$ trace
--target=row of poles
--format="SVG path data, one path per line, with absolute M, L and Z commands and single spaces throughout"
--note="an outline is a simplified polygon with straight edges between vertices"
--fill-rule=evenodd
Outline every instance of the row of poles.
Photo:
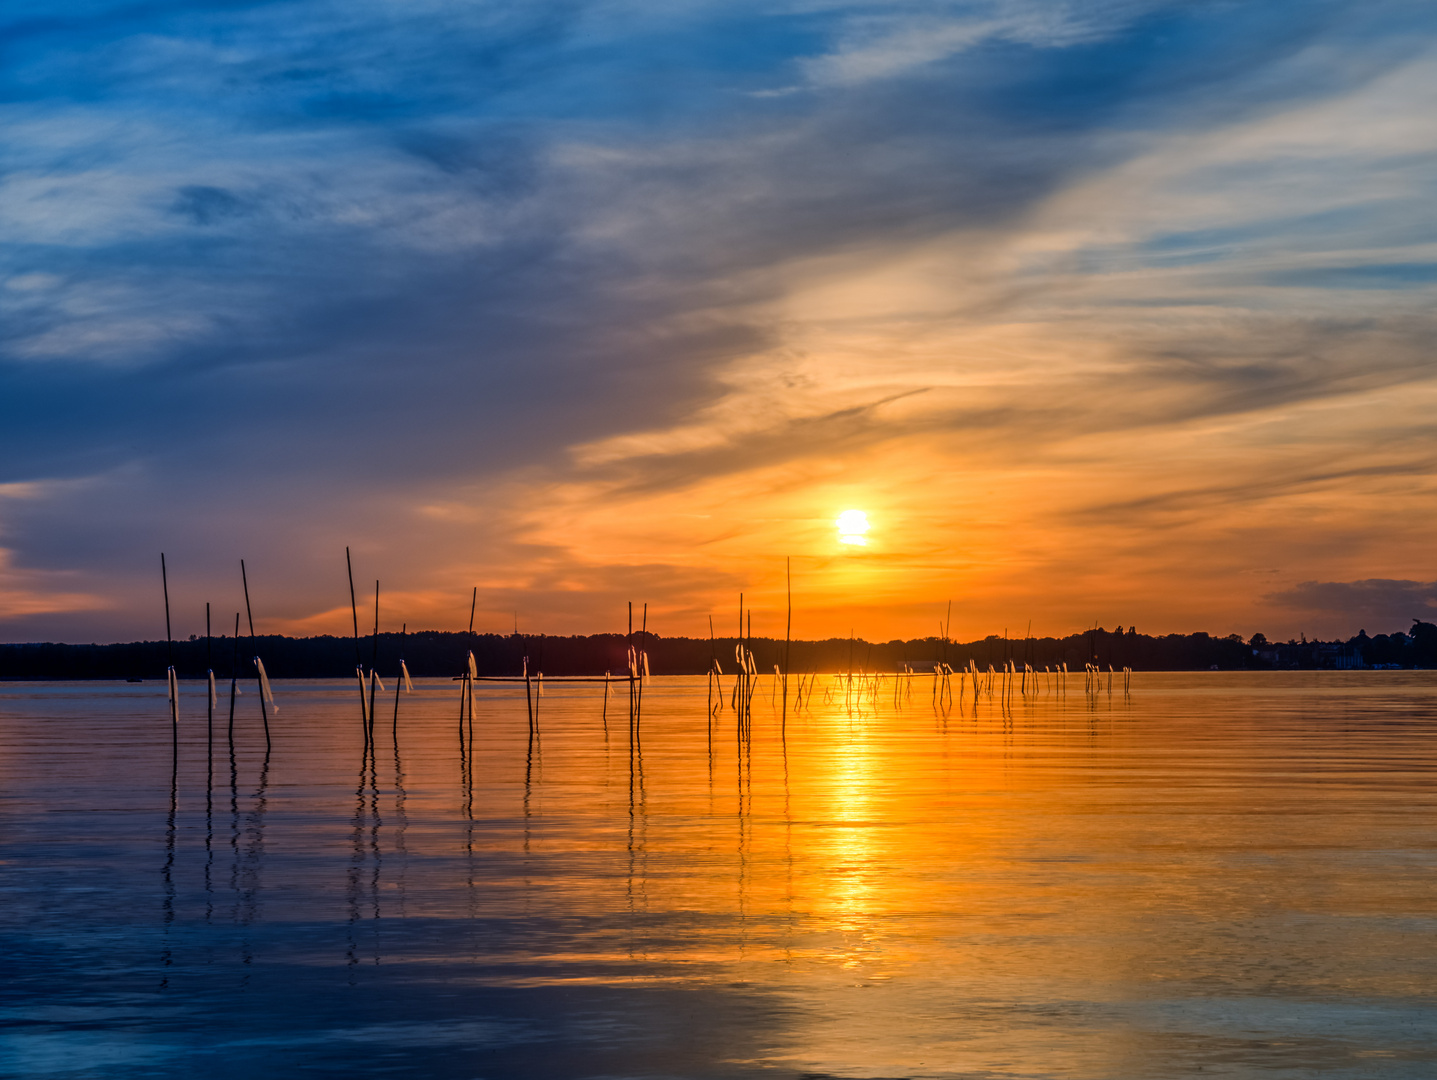
M 945 662 L 934 665 L 932 671 L 918 671 L 906 664 L 894 675 L 859 673 L 838 676 L 839 682 L 825 689 L 825 703 L 836 703 L 841 692 L 845 706 L 853 707 L 866 701 L 876 705 L 884 679 L 893 679 L 893 703 L 895 707 L 912 699 L 913 678 L 932 678 L 932 703 L 936 708 L 954 704 L 954 677 L 958 680 L 957 694 L 964 697 L 970 679 L 974 702 L 983 694 L 1011 703 L 1015 694 L 1024 698 L 1047 692 L 1063 699 L 1067 697 L 1067 680 L 1070 673 L 1066 663 L 1039 669 L 1025 663 L 1020 669 L 1015 661 L 1006 661 L 997 670 L 990 664 L 984 671 L 971 658 L 967 666 L 956 670 Z M 1098 664 L 1085 664 L 1084 692 L 1089 695 L 1102 694 L 1106 678 L 1106 692 L 1111 696 L 1115 676 L 1119 677 L 1122 693 L 1130 694 L 1132 669 L 1128 666 L 1118 670 L 1110 667 L 1105 673 Z
M 1020 671 L 1015 660 L 1006 660 L 997 672 L 990 663 L 984 673 L 971 658 L 965 668 L 955 671 L 945 660 L 933 667 L 933 704 L 938 707 L 954 703 L 953 676 L 958 676 L 958 694 L 962 697 L 970 677 L 975 703 L 982 692 L 1010 702 L 1015 692 L 1023 696 L 1041 692 L 1039 674 L 1046 677 L 1049 691 L 1066 698 L 1067 663 L 1038 671 L 1025 662 Z M 380 596 L 380 582 L 376 579 L 371 661 L 366 674 L 361 651 L 352 555 L 345 547 L 365 754 L 374 750 L 377 694 L 385 688 L 377 670 Z M 736 716 L 736 734 L 741 741 L 751 737 L 752 705 L 759 674 L 752 648 L 752 614 L 740 592 L 735 650 L 736 676 L 728 701 Z M 481 681 L 524 682 L 530 734 L 535 733 L 544 675 L 529 671 L 529 657 L 525 656 L 520 677 L 480 676 L 472 647 L 460 676 L 459 731 L 461 750 L 473 746 L 474 682 Z M 650 673 L 647 639 L 647 604 L 643 604 L 639 645 L 634 642 L 633 603 L 629 601 L 627 643 L 628 720 L 631 745 L 640 740 L 644 689 Z M 774 664 L 774 689 L 781 697 L 781 730 L 786 733 L 789 692 L 792 621 L 791 559 L 786 560 L 786 622 L 783 665 Z M 167 678 L 174 752 L 178 753 L 178 683 L 174 661 L 166 559 L 161 552 L 168 658 Z M 723 704 L 723 669 L 716 655 L 713 621 L 710 616 L 711 664 L 708 673 L 708 713 L 710 730 Z M 867 699 L 876 703 L 882 676 L 854 675 L 851 669 L 842 683 L 846 705 Z M 269 711 L 278 711 L 262 660 L 256 651 L 254 658 L 267 751 L 271 746 Z M 402 651 L 408 626 L 403 624 L 392 718 L 392 736 L 397 747 L 400 694 L 414 688 Z M 212 742 L 214 712 L 217 705 L 216 682 L 211 659 L 210 603 L 206 602 L 206 639 L 209 733 Z M 911 698 L 913 677 L 930 675 L 906 665 L 894 677 L 894 705 Z M 236 611 L 228 729 L 232 740 L 238 670 L 240 614 Z M 802 708 L 812 695 L 818 677 L 799 675 L 793 705 Z M 1099 694 L 1104 674 L 1096 664 L 1085 664 L 1085 693 Z M 251 646 L 256 640 L 244 559 L 239 560 Z M 604 673 L 603 722 L 607 732 L 607 706 L 612 673 Z M 940 632 L 946 654 L 951 620 L 951 602 Z M 472 589 L 468 636 L 472 640 L 478 586 Z M 1131 667 L 1121 669 L 1123 694 L 1130 692 Z M 1114 672 L 1110 664 L 1107 674 L 1107 692 L 1111 695 Z M 834 685 L 825 690 L 825 701 L 833 700 Z M 599 681 L 580 676 L 566 681 Z
M 163 903 L 165 939 L 162 961 L 166 968 L 170 966 L 169 928 L 174 918 L 174 885 L 172 875 L 175 861 L 179 750 L 179 688 L 175 663 L 166 556 L 160 553 L 166 628 L 167 654 L 167 689 L 172 725 L 172 758 L 166 836 L 166 857 L 162 872 L 165 890 Z M 205 604 L 207 707 L 206 849 L 209 853 L 205 867 L 207 889 L 209 884 L 212 834 L 214 738 L 214 723 L 218 700 L 212 648 L 211 602 Z M 255 646 L 256 639 L 244 560 L 240 560 L 241 574 L 250 644 L 256 672 L 265 740 L 265 757 L 261 775 L 259 799 L 262 807 L 272 745 L 268 713 L 277 710 L 264 666 Z M 240 612 L 235 617 L 228 723 L 228 739 L 230 754 L 232 807 L 237 816 L 236 772 L 234 740 L 235 707 L 238 690 Z M 162 989 L 168 986 L 167 974 L 161 985 Z
M 373 752 L 375 741 L 374 731 L 377 693 L 384 688 L 377 670 L 379 625 L 380 581 L 375 582 L 374 626 L 372 637 L 371 663 L 367 678 L 363 667 L 357 618 L 357 602 L 350 549 L 346 546 L 346 560 L 350 591 L 356 663 L 355 669 L 360 701 L 365 754 Z M 412 682 L 403 654 L 403 644 L 407 636 L 407 623 L 402 624 L 400 654 L 395 684 L 395 694 L 392 723 L 392 737 L 397 748 L 398 742 L 398 717 L 401 691 L 412 692 Z M 471 605 L 470 630 L 472 635 L 473 610 Z M 470 652 L 470 663 L 472 668 L 474 658 Z M 461 700 L 461 724 L 463 704 Z
M 163 551 L 160 556 L 165 610 L 168 667 L 167 672 L 168 695 L 172 722 L 173 750 L 177 758 L 178 751 L 179 692 L 174 656 L 170 606 L 168 591 L 166 558 Z M 267 752 L 271 747 L 269 711 L 278 711 L 262 659 L 255 650 L 253 657 L 256 673 Z M 206 602 L 206 649 L 208 693 L 207 734 L 212 746 L 214 716 L 217 705 L 216 681 L 212 659 L 211 603 Z M 232 741 L 236 698 L 238 689 L 240 612 L 235 613 L 234 654 L 232 659 L 228 725 Z M 240 563 L 250 646 L 254 649 L 256 640 L 244 559 Z
M 752 639 L 752 611 L 744 606 L 744 593 L 739 593 L 738 630 L 735 646 L 736 677 L 729 698 L 736 717 L 736 735 L 743 742 L 751 736 L 752 703 L 759 675 L 757 664 L 749 643 Z M 786 734 L 792 627 L 791 557 L 786 562 L 786 619 L 783 664 L 774 666 L 774 688 L 781 695 L 781 732 Z M 722 667 L 717 657 L 713 619 L 710 615 L 711 661 L 707 678 L 708 722 L 711 737 L 713 723 L 723 704 Z M 800 707 L 804 698 L 804 678 L 800 677 L 795 707 Z
M 377 671 L 379 603 L 379 581 L 375 582 L 375 618 L 372 660 L 367 677 L 360 656 L 356 598 L 350 550 L 346 546 L 346 559 L 349 575 L 356 656 L 356 677 L 359 684 L 366 753 L 373 746 L 376 693 L 384 687 Z M 245 562 L 241 558 L 240 565 L 246 617 L 260 700 L 261 713 L 267 753 L 273 748 L 269 720 L 270 713 L 278 711 L 263 660 L 255 647 L 256 637 Z M 160 554 L 166 626 L 168 695 L 172 725 L 173 753 L 178 755 L 179 693 L 174 651 L 166 556 Z M 207 735 L 212 746 L 214 715 L 218 705 L 216 679 L 213 667 L 212 646 L 211 604 L 207 601 L 205 623 L 208 696 Z M 236 611 L 228 720 L 229 736 L 232 742 L 238 684 L 240 637 L 240 613 Z M 412 679 L 401 654 L 394 709 L 394 733 L 396 740 L 400 689 L 412 691 Z M 401 633 L 401 643 L 407 633 L 407 623 Z

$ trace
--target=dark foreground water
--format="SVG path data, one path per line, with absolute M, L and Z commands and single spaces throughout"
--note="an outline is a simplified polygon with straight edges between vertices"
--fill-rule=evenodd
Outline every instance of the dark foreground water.
M 164 684 L 0 684 L 0 1075 L 23 1077 L 786 1077 L 1437 1077 L 1437 679 L 1430 672 L 1136 675 L 1133 693 L 1088 697 L 1075 677 L 1067 699 L 961 700 L 944 716 L 923 684 L 895 708 L 891 681 L 860 708 L 820 689 L 782 731 L 764 679 L 745 747 L 726 708 L 708 736 L 704 679 L 656 679 L 646 692 L 641 749 L 629 742 L 625 691 L 610 699 L 605 732 L 601 687 L 548 687 L 531 741 L 522 688 L 480 684 L 471 764 L 459 752 L 456 684 L 429 681 L 400 703 L 398 753 L 391 737 L 392 696 L 380 707 L 378 754 L 365 760 L 353 683 L 279 683 L 272 752 L 266 758 L 254 690 L 241 697 L 232 759 L 222 714 L 207 769 L 204 691 L 186 683 L 174 793 Z

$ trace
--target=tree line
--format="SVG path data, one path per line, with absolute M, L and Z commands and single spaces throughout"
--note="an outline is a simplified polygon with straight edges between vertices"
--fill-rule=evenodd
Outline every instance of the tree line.
M 553 675 L 624 675 L 630 639 L 622 634 L 574 635 L 507 635 L 428 631 L 405 634 L 384 633 L 359 639 L 330 636 L 295 638 L 280 636 L 194 638 L 178 642 L 152 641 L 112 644 L 0 644 L 0 679 L 162 679 L 172 656 L 180 678 L 200 678 L 211 667 L 220 679 L 253 675 L 252 656 L 260 656 L 274 678 L 333 678 L 353 675 L 355 667 L 376 664 L 382 676 L 396 672 L 401 655 L 414 677 L 455 676 L 467 668 L 467 653 L 473 651 L 480 675 L 519 675 L 525 670 Z M 909 666 L 921 672 L 943 662 L 958 670 L 973 661 L 982 670 L 1012 661 L 1018 666 L 1082 668 L 1085 663 L 1152 671 L 1391 666 L 1437 668 L 1437 625 L 1416 620 L 1411 630 L 1370 637 L 1363 631 L 1348 640 L 1269 642 L 1264 635 L 1218 637 L 1206 633 L 1146 635 L 1132 629 L 1099 627 L 1061 637 L 1005 638 L 995 635 L 967 643 L 933 637 L 877 642 L 846 638 L 792 642 L 789 646 L 791 672 L 891 672 Z M 636 632 L 633 642 L 648 653 L 652 674 L 703 674 L 716 661 L 725 673 L 733 672 L 736 639 L 669 637 Z M 762 673 L 783 664 L 784 641 L 758 637 L 745 641 Z

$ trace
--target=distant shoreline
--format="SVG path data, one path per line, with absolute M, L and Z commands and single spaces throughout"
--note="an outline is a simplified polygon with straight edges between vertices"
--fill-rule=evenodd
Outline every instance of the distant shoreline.
M 550 675 L 599 675 L 626 672 L 629 638 L 622 634 L 558 636 L 477 634 L 427 631 L 351 638 L 327 635 L 301 638 L 272 635 L 230 638 L 102 644 L 34 643 L 0 644 L 0 679 L 11 681 L 162 679 L 172 657 L 180 678 L 202 677 L 208 668 L 227 679 L 234 667 L 242 678 L 253 673 L 252 657 L 259 654 L 272 678 L 335 678 L 353 676 L 355 667 L 376 665 L 381 674 L 397 670 L 401 654 L 413 676 L 452 676 L 466 669 L 470 650 L 480 675 L 518 675 L 525 669 Z M 970 642 L 945 642 L 938 637 L 880 642 L 842 638 L 792 641 L 787 647 L 791 672 L 895 672 L 906 665 L 923 672 L 942 662 L 958 670 L 974 662 L 981 671 L 1012 661 L 1020 672 L 1026 663 L 1036 670 L 1062 665 L 1081 671 L 1085 663 L 1144 671 L 1361 669 L 1379 666 L 1437 668 L 1437 626 L 1418 622 L 1412 632 L 1327 642 L 1268 643 L 1258 635 L 1246 642 L 1234 635 L 1220 638 L 1204 633 L 1153 636 L 1100 628 L 1068 636 L 1009 639 L 993 636 Z M 734 672 L 735 637 L 689 638 L 636 633 L 633 641 L 647 653 L 652 674 L 705 674 L 716 660 L 725 675 Z M 745 641 L 763 675 L 784 664 L 785 643 L 781 639 L 752 638 Z

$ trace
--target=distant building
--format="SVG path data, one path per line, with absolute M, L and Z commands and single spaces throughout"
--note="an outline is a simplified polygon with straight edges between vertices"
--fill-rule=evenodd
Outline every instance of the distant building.
M 1368 668 L 1363 656 L 1358 649 L 1340 645 L 1338 654 L 1335 658 L 1334 667 L 1339 670 L 1359 670 Z

